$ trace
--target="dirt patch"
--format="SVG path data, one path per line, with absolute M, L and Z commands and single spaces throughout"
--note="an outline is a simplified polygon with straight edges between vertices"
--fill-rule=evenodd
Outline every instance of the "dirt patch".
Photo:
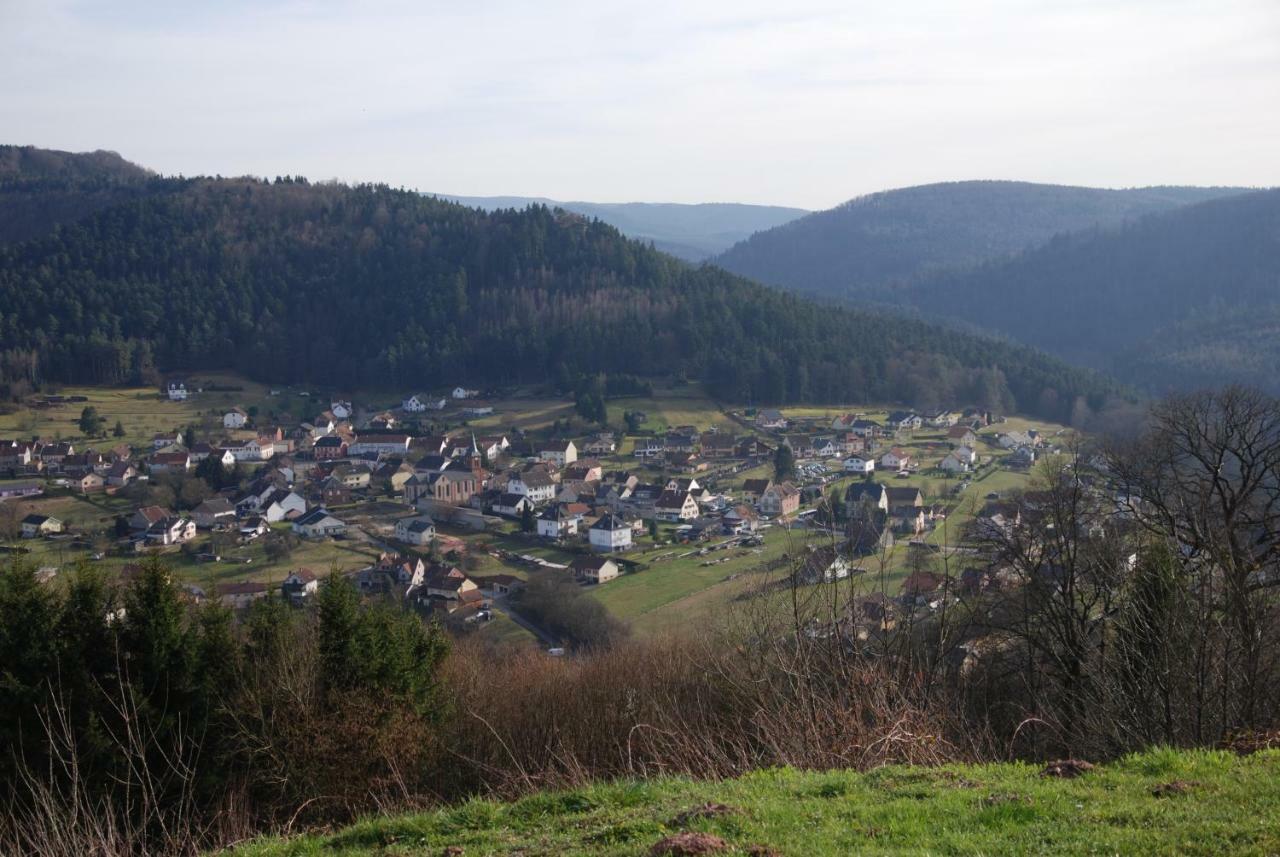
M 1198 784 L 1194 782 L 1179 780 L 1174 780 L 1169 782 L 1160 784 L 1154 787 L 1151 792 L 1154 797 L 1166 797 L 1184 794 L 1195 788 Z
M 1075 778 L 1091 771 L 1096 767 L 1092 764 L 1086 761 L 1074 759 L 1064 759 L 1049 763 L 1041 772 L 1041 777 L 1054 778 Z
M 729 846 L 725 840 L 712 834 L 697 832 L 685 832 L 666 837 L 653 845 L 648 852 L 653 857 L 662 857 L 666 855 L 673 857 L 694 857 L 698 855 L 711 854 L 727 850 Z
M 738 810 L 722 803 L 708 802 L 694 808 L 681 812 L 671 821 L 670 826 L 675 827 L 684 827 L 695 820 L 717 818 L 738 814 Z
M 782 857 L 781 852 L 768 846 L 762 845 L 752 845 L 747 850 L 747 854 L 751 857 Z

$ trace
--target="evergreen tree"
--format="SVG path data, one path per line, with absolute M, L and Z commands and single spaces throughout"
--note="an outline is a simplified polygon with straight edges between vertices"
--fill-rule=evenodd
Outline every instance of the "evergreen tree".
M 795 468 L 794 452 L 786 442 L 780 443 L 774 454 L 774 478 L 779 481 L 789 479 L 794 476 Z

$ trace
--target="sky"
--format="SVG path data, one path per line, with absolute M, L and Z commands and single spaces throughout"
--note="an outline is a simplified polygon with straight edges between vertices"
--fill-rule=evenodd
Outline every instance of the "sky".
M 1280 0 L 691 0 L 615 3 L 604 0 L 349 2 L 318 0 L 167 0 L 0 0 L 0 142 L 78 151 L 108 149 L 164 174 L 305 175 L 315 180 L 372 181 L 451 194 L 543 196 L 561 200 L 767 203 L 822 209 L 867 192 L 935 181 L 994 178 L 1114 187 L 1165 184 L 1280 186 Z

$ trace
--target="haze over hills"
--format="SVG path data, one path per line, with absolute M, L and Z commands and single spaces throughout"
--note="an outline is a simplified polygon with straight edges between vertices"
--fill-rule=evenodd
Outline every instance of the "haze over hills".
M 1061 233 L 1108 226 L 1208 199 L 1244 192 L 1234 188 L 1160 187 L 1112 190 L 1004 181 L 964 181 L 890 190 L 859 197 L 830 210 L 816 212 L 752 236 L 712 260 L 726 269 L 766 283 L 829 297 L 882 297 L 885 289 L 940 269 L 972 265 L 1023 251 Z
M 1280 190 L 1266 190 L 1207 201 L 1119 226 L 1061 235 L 1014 258 L 919 280 L 896 293 L 902 304 L 936 316 L 962 320 L 1059 355 L 1077 364 L 1093 366 L 1154 389 L 1244 382 L 1280 390 Z
M 1024 348 L 908 320 L 822 305 L 750 282 L 711 266 L 693 267 L 586 217 L 539 207 L 490 213 L 384 186 L 311 185 L 302 179 L 153 179 L 146 194 L 97 210 L 35 240 L 0 247 L 0 383 L 18 384 L 41 378 L 110 384 L 139 379 L 160 369 L 235 368 L 264 381 L 306 381 L 337 386 L 550 383 L 564 389 L 586 374 L 607 373 L 701 380 L 716 397 L 733 402 L 897 400 L 922 405 L 974 402 L 1000 411 L 1014 408 L 1066 420 L 1086 403 L 1096 410 L 1116 389 L 1109 381 Z
M 494 197 L 469 197 L 438 194 L 440 198 L 489 211 L 505 208 L 523 209 L 531 204 L 541 204 L 596 218 L 617 228 L 626 236 L 652 242 L 660 250 L 690 261 L 700 261 L 710 258 L 757 232 L 772 228 L 807 214 L 807 210 L 787 207 L 728 203 L 681 204 L 673 203 L 616 203 L 566 202 L 537 197 L 500 196 Z

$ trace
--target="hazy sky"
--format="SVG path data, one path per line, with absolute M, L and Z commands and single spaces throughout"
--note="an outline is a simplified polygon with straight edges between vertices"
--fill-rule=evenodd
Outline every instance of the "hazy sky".
M 161 172 L 279 175 L 369 180 L 457 194 L 515 194 L 604 201 L 740 201 L 825 207 L 867 191 L 947 179 L 1010 178 L 1104 186 L 1168 183 L 1280 185 L 1280 0 L 842 0 L 648 0 L 636 3 L 466 0 L 382 3 L 233 0 L 147 2 L 0 0 L 0 141 L 74 150 L 110 149 Z

